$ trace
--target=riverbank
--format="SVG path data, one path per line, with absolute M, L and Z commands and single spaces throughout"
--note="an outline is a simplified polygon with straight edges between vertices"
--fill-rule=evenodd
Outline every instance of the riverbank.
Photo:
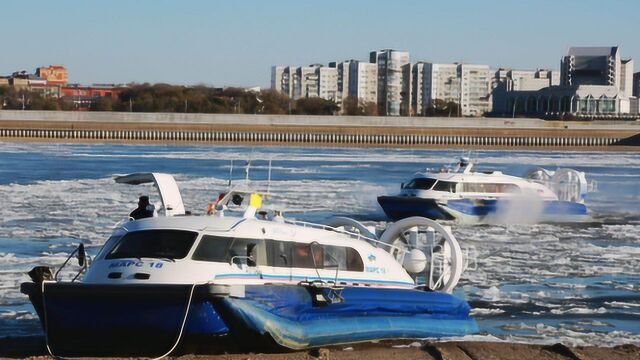
M 233 351 L 226 351 L 218 349 L 195 353 L 187 348 L 180 348 L 170 357 L 180 359 L 223 359 L 227 360 L 262 359 L 268 360 L 275 359 L 293 360 L 312 359 L 342 359 L 346 360 L 357 359 L 379 360 L 396 359 L 452 360 L 515 359 L 559 359 L 584 360 L 595 359 L 628 360 L 640 358 L 640 347 L 632 345 L 624 345 L 613 347 L 572 347 L 561 344 L 547 345 L 540 345 L 499 342 L 478 342 L 468 341 L 440 342 L 397 340 L 328 347 L 304 351 L 277 353 L 260 353 Z M 44 338 L 39 337 L 0 338 L 0 359 L 14 358 L 33 359 L 51 359 L 46 350 Z M 100 358 L 104 359 L 118 359 L 116 358 Z
M 521 148 L 526 149 L 547 148 L 609 150 L 640 150 L 640 121 L 605 121 L 583 122 L 545 121 L 538 119 L 473 118 L 375 117 L 206 114 L 144 113 L 33 111 L 0 111 L 0 140 L 132 142 L 245 144 L 307 146 L 357 146 L 431 148 Z

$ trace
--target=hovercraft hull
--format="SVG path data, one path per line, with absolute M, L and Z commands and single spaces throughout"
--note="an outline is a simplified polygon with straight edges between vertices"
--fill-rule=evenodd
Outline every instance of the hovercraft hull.
M 463 223 L 499 222 L 503 221 L 510 222 L 516 221 L 535 222 L 582 222 L 590 220 L 586 205 L 581 203 L 565 201 L 546 201 L 529 205 L 520 200 L 498 199 L 453 199 L 441 202 L 435 200 L 416 197 L 392 196 L 379 196 L 378 201 L 387 216 L 395 221 L 413 216 L 420 216 L 436 220 L 454 220 Z
M 536 203 L 524 203 L 520 200 L 496 199 L 458 199 L 449 201 L 441 207 L 458 221 L 464 223 L 499 222 L 543 222 L 548 223 L 571 222 L 584 222 L 590 219 L 586 205 L 574 202 L 553 200 Z
M 270 336 L 278 346 L 296 350 L 320 346 L 398 338 L 418 338 L 452 336 L 460 336 L 477 332 L 477 326 L 474 320 L 469 317 L 469 307 L 466 302 L 449 294 L 410 289 L 387 289 L 360 287 L 351 287 L 336 291 L 332 289 L 296 286 L 247 286 L 245 291 L 247 295 L 244 299 L 230 296 L 219 299 L 216 307 L 230 327 L 235 331 Z M 318 299 L 334 299 L 331 301 L 318 301 Z
M 86 284 L 45 282 L 40 302 L 34 301 L 42 320 L 51 354 L 58 356 L 98 356 L 131 355 L 158 356 L 169 353 L 182 339 L 194 336 L 210 340 L 219 335 L 228 335 L 237 344 L 254 344 L 255 338 L 266 338 L 280 347 L 298 349 L 327 345 L 397 338 L 420 338 L 464 335 L 478 331 L 475 321 L 469 317 L 469 306 L 465 301 L 448 294 L 410 289 L 389 289 L 362 287 L 352 287 L 336 290 L 296 285 L 235 285 L 233 291 L 219 292 L 215 285 L 92 285 Z M 38 286 L 27 282 L 22 289 L 31 296 L 38 292 Z
M 91 284 L 45 282 L 41 288 L 32 283 L 24 283 L 21 290 L 28 294 L 41 319 L 47 338 L 49 349 L 53 355 L 66 357 L 135 355 L 158 356 L 166 353 L 183 337 L 193 335 L 220 335 L 228 333 L 228 329 L 206 298 L 201 289 L 192 289 L 192 285 L 95 285 Z
M 447 212 L 433 199 L 428 199 L 416 197 L 398 196 L 379 196 L 377 199 L 380 205 L 387 216 L 394 221 L 410 217 L 417 216 L 424 217 L 435 220 L 451 220 L 454 218 Z

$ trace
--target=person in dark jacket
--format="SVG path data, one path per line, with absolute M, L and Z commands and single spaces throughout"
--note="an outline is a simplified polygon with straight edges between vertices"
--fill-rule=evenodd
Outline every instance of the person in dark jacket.
M 149 205 L 150 205 L 148 196 L 140 196 L 139 198 L 138 207 L 129 214 L 129 217 L 133 218 L 135 220 L 149 217 L 153 217 L 153 210 L 148 209 Z

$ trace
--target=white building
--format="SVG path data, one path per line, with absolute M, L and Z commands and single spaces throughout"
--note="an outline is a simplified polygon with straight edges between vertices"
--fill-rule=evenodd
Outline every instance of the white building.
M 278 92 L 286 95 L 293 99 L 293 88 L 294 78 L 296 75 L 296 68 L 292 66 L 272 66 L 271 73 L 271 89 Z
M 378 95 L 377 97 L 378 87 L 378 78 L 377 76 L 378 68 L 377 64 L 362 62 L 351 62 L 349 69 L 349 96 L 356 97 L 360 103 L 377 103 Z
M 621 58 L 619 48 L 616 46 L 612 47 L 570 47 L 567 53 L 562 59 L 561 63 L 562 79 L 561 86 L 568 86 L 592 85 L 605 86 L 615 86 L 620 92 L 619 96 L 628 97 L 632 96 L 633 69 L 634 63 L 632 59 L 624 60 Z
M 338 102 L 338 73 L 336 68 L 324 67 L 318 64 L 314 64 L 309 66 L 296 67 L 292 66 L 273 66 L 271 73 L 271 89 L 286 95 L 295 100 L 302 98 L 317 97 Z
M 507 93 L 514 91 L 537 91 L 551 86 L 555 86 L 559 85 L 560 79 L 560 73 L 556 71 L 537 69 L 539 70 L 522 70 L 500 69 L 494 72 L 492 95 L 492 111 L 496 113 L 505 114 L 512 114 L 513 109 L 507 109 Z
M 632 86 L 633 60 L 621 60 L 618 47 L 571 47 L 561 61 L 561 79 L 560 86 L 551 86 L 540 89 L 520 89 L 507 92 L 506 107 L 502 112 L 514 116 L 518 115 L 537 116 L 556 119 L 561 118 L 594 119 L 635 118 L 634 110 L 635 100 L 632 96 Z
M 336 68 L 337 74 L 337 99 L 336 103 L 340 106 L 342 106 L 342 102 L 349 96 L 349 86 L 350 78 L 349 80 L 350 70 L 350 64 L 358 61 L 354 60 L 349 60 L 341 62 L 330 62 L 328 67 Z
M 317 69 L 322 66 L 318 64 L 314 64 L 309 66 L 304 66 L 296 68 L 296 76 L 294 77 L 293 98 L 296 100 L 301 98 L 318 97 L 319 95 L 319 75 Z
M 411 104 L 412 114 L 424 115 L 423 109 L 424 108 L 423 104 L 425 99 L 424 92 L 424 74 L 426 63 L 424 62 L 418 62 L 413 64 L 411 74 Z
M 410 114 L 411 78 L 411 66 L 408 52 L 387 49 L 383 50 L 370 52 L 370 63 L 377 64 L 377 74 L 378 80 L 377 101 L 380 115 L 389 115 L 394 116 L 401 115 L 405 116 Z
M 620 90 L 624 95 L 625 97 L 629 97 L 633 96 L 633 80 L 634 62 L 631 58 L 627 60 L 621 60 L 621 65 L 620 87 L 619 85 Z
M 316 71 L 318 78 L 318 96 L 323 99 L 338 102 L 338 73 L 336 68 L 332 67 L 318 67 Z
M 491 97 L 492 78 L 490 68 L 486 65 L 458 64 L 444 64 L 424 63 L 423 67 L 422 98 L 422 106 L 417 108 L 418 113 L 426 114 L 429 108 L 435 106 L 436 99 L 445 103 L 453 102 L 459 105 L 459 115 L 466 116 L 480 116 L 492 110 Z M 419 91 L 413 91 L 418 97 Z M 416 106 L 418 101 L 416 97 Z
M 357 98 L 359 103 L 363 105 L 370 102 L 377 103 L 377 64 L 368 63 L 355 60 L 349 60 L 338 63 L 334 62 L 329 63 L 329 67 L 337 68 L 337 81 L 338 97 L 337 104 L 342 107 L 342 102 L 348 97 L 352 97 Z
M 492 110 L 491 95 L 491 71 L 487 65 L 482 65 L 460 64 L 458 68 L 459 76 L 461 80 L 461 89 L 460 102 L 461 114 L 464 116 L 481 116 Z
M 458 74 L 458 64 L 443 64 L 425 63 L 423 86 L 423 105 L 421 113 L 426 114 L 428 109 L 434 106 L 436 100 L 440 100 L 446 103 L 453 102 L 459 105 L 460 101 L 461 83 Z

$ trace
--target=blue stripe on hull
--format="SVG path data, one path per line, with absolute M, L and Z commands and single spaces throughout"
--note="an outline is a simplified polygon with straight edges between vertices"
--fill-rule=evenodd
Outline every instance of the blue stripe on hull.
M 437 220 L 449 220 L 454 219 L 437 204 L 435 200 L 431 199 L 426 199 L 415 197 L 389 196 L 379 196 L 377 199 L 380 205 L 387 216 L 393 220 L 398 220 L 409 217 L 415 216 L 419 216 Z

